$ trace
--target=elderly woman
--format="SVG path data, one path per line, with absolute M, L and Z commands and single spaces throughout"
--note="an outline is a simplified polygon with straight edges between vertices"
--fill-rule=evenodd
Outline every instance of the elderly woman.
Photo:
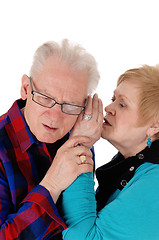
M 113 94 L 112 103 L 105 108 L 106 114 L 103 125 L 102 137 L 111 143 L 119 151 L 112 161 L 97 169 L 96 174 L 99 184 L 96 195 L 94 189 L 93 173 L 88 173 L 82 174 L 74 181 L 72 185 L 65 190 L 63 194 L 63 206 L 64 218 L 69 228 L 63 232 L 63 239 L 68 240 L 128 240 L 159 240 L 159 139 L 159 68 L 145 65 L 139 68 L 129 70 L 120 76 L 117 83 L 117 87 Z M 91 125 L 91 121 L 94 121 L 94 117 L 86 122 Z M 91 131 L 92 127 L 87 132 L 88 137 Z M 107 153 L 103 151 L 103 156 Z

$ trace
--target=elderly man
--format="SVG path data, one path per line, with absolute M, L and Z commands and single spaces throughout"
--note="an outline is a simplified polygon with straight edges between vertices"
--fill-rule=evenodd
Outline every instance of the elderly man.
M 97 86 L 99 78 L 99 74 L 97 69 L 97 65 L 93 57 L 78 45 L 73 45 L 67 40 L 63 40 L 61 44 L 53 42 L 48 42 L 39 47 L 35 53 L 33 63 L 30 72 L 30 77 L 23 74 L 21 89 L 21 99 L 15 101 L 7 113 L 0 117 L 0 190 L 0 221 L 1 225 L 0 234 L 0 239 L 21 239 L 25 240 L 40 239 L 60 239 L 59 234 L 66 226 L 59 214 L 57 201 L 62 191 L 68 187 L 75 179 L 78 175 L 84 172 L 92 171 L 91 155 L 89 149 L 80 144 L 84 142 L 88 143 L 92 140 L 82 136 L 78 137 L 74 137 L 68 140 L 70 131 L 84 111 L 88 102 L 87 112 L 84 116 L 86 123 L 91 117 L 91 106 L 97 107 L 98 97 L 96 96 L 88 101 L 87 95 L 91 93 Z M 79 124 L 77 124 L 77 131 L 73 130 L 74 135 L 79 135 L 78 130 Z M 87 164 L 80 164 L 83 162 Z

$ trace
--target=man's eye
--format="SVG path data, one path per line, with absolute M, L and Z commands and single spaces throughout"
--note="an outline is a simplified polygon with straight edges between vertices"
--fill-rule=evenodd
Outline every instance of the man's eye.
M 48 96 L 37 95 L 37 101 L 43 104 L 45 103 L 45 104 L 50 102 L 50 98 L 46 97 Z
M 38 96 L 39 99 L 43 101 L 48 100 L 50 98 L 43 96 Z

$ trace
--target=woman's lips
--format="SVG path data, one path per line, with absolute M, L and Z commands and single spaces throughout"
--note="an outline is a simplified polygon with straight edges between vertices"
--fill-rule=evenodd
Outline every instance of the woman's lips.
M 104 121 L 103 124 L 108 126 L 112 126 L 109 121 L 105 118 L 104 117 Z

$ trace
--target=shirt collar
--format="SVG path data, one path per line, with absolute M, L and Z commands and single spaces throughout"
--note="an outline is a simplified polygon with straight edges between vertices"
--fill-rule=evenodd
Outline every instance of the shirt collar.
M 9 117 L 15 133 L 22 151 L 23 152 L 25 152 L 31 145 L 37 141 L 35 137 L 33 135 L 29 129 L 29 128 L 25 121 L 21 111 L 22 108 L 25 107 L 26 101 L 21 99 L 15 101 L 10 109 L 9 108 L 8 115 Z

